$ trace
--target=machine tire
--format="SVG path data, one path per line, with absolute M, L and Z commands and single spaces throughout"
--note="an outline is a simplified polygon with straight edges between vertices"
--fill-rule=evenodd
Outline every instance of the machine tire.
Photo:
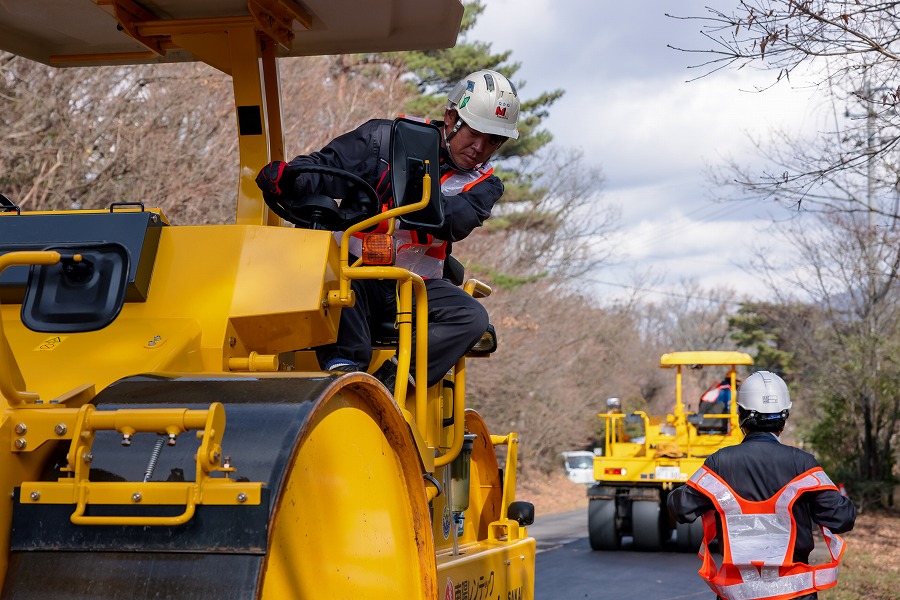
M 634 549 L 642 551 L 657 551 L 661 550 L 660 505 L 658 501 L 636 500 L 632 502 L 632 530 Z
M 616 499 L 591 499 L 589 503 L 588 525 L 589 531 L 589 539 L 592 550 L 599 551 L 607 551 L 618 550 L 620 546 L 620 537 L 616 525 Z
M 703 530 L 702 519 L 699 518 L 691 523 L 683 524 L 679 522 L 676 526 L 676 544 L 679 552 L 698 552 L 703 536 Z

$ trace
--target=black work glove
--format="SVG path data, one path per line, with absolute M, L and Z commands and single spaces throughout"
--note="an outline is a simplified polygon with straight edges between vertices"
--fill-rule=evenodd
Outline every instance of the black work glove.
M 285 169 L 289 164 L 282 161 L 273 161 L 261 169 L 256 179 L 257 184 L 264 194 L 280 196 L 284 190 L 280 185 Z M 284 183 L 294 183 L 292 181 Z

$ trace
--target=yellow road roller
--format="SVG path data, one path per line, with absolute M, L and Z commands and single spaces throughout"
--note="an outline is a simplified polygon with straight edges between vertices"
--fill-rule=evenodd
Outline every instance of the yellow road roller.
M 359 0 L 10 0 L 0 3 L 0 49 L 57 67 L 200 60 L 232 76 L 241 154 L 235 223 L 186 227 L 172 224 L 161 210 L 138 203 L 117 203 L 104 210 L 25 211 L 11 198 L 0 197 L 0 486 L 0 595 L 4 600 L 195 599 L 533 599 L 535 543 L 525 529 L 533 520 L 533 505 L 516 500 L 517 434 L 492 435 L 481 416 L 465 407 L 466 356 L 437 385 L 412 387 L 406 384 L 411 354 L 428 352 L 423 326 L 413 348 L 412 324 L 427 320 L 422 280 L 401 267 L 350 260 L 329 229 L 288 226 L 264 201 L 253 180 L 261 165 L 284 158 L 276 57 L 453 46 L 464 11 L 459 0 Z M 317 368 L 313 348 L 335 341 L 341 310 L 353 302 L 349 282 L 361 278 L 396 279 L 399 301 L 394 339 L 381 340 L 369 373 L 393 355 L 398 362 L 397 388 L 389 390 L 367 372 L 332 375 Z M 398 119 L 394 131 L 413 151 L 393 157 L 415 169 L 392 169 L 399 185 L 422 192 L 391 210 L 364 218 L 345 230 L 350 234 L 428 207 L 436 181 L 436 128 Z M 497 345 L 490 330 L 468 357 L 489 354 Z M 491 293 L 488 285 L 469 279 L 463 288 L 477 298 Z M 502 469 L 495 450 L 504 445 Z
M 588 488 L 589 507 L 588 516 L 589 541 L 593 550 L 607 551 L 621 549 L 626 536 L 631 538 L 631 548 L 644 551 L 658 551 L 673 538 L 677 551 L 698 551 L 702 536 L 701 523 L 677 524 L 669 517 L 666 502 L 669 493 L 686 482 L 710 454 L 721 448 L 740 443 L 743 438 L 738 422 L 736 402 L 731 401 L 727 410 L 718 414 L 704 414 L 686 409 L 682 388 L 684 369 L 724 368 L 731 399 L 736 398 L 737 367 L 753 365 L 752 357 L 745 353 L 732 351 L 682 351 L 663 354 L 659 367 L 675 370 L 675 400 L 673 412 L 665 416 L 649 415 L 644 411 L 625 412 L 619 399 L 611 397 L 607 402 L 607 412 L 597 415 L 603 420 L 604 444 L 601 451 L 593 460 L 595 483 Z

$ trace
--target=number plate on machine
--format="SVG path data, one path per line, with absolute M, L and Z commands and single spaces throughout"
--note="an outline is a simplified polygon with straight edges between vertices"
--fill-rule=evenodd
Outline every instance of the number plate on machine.
M 657 466 L 655 470 L 655 479 L 672 480 L 679 480 L 682 478 L 681 474 L 680 467 L 676 466 Z

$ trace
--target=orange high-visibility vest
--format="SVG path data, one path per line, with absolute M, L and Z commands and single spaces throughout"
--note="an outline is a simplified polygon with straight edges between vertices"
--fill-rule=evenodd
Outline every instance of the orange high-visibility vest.
M 709 388 L 701 397 L 701 402 L 706 402 L 713 403 L 717 401 L 719 396 L 722 391 L 726 389 L 730 391 L 730 385 L 727 383 L 719 383 Z
M 794 503 L 803 492 L 838 489 L 820 467 L 813 468 L 793 479 L 771 498 L 765 501 L 748 501 L 737 495 L 719 475 L 703 465 L 686 484 L 710 498 L 721 517 L 723 562 L 719 568 L 707 546 L 716 536 L 716 519 L 713 510 L 703 514 L 704 537 L 699 554 L 703 562 L 699 573 L 717 595 L 727 600 L 785 600 L 833 587 L 837 582 L 839 561 L 844 550 L 843 539 L 821 526 L 832 560 L 826 564 L 813 566 L 792 561 L 797 528 L 791 511 Z
M 423 243 L 413 230 L 402 230 L 396 227 L 392 236 L 397 246 L 395 265 L 409 270 L 426 279 L 437 279 L 443 277 L 443 268 L 448 242 L 426 233 Z M 443 195 L 450 196 L 466 192 L 492 175 L 494 171 L 492 165 L 488 162 L 469 172 L 463 172 L 452 170 L 442 176 L 440 188 Z M 357 233 L 350 240 L 350 253 L 358 256 L 361 252 L 363 233 Z M 375 231 L 386 232 L 388 227 L 386 221 L 379 224 Z M 343 232 L 335 232 L 335 237 L 340 244 Z M 381 179 L 387 176 L 387 170 Z M 440 201 L 439 197 L 431 201 Z
M 408 269 L 426 279 L 434 279 L 443 277 L 443 266 L 446 258 L 448 242 L 430 235 L 425 235 L 424 243 L 420 241 L 420 236 L 409 230 L 395 229 L 393 236 L 397 244 L 396 266 Z M 442 195 L 457 195 L 467 191 L 488 177 L 493 173 L 493 168 L 488 165 L 483 166 L 470 172 L 450 171 L 441 178 L 441 189 Z

